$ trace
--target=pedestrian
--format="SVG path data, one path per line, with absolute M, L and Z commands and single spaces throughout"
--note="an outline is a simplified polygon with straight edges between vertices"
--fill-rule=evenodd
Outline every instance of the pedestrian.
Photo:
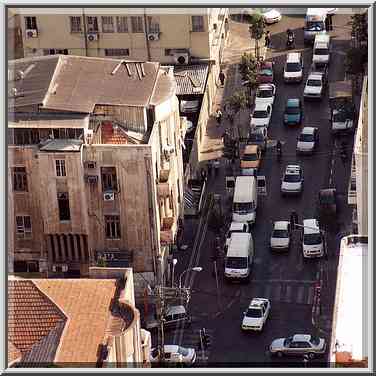
M 222 113 L 219 108 L 218 108 L 215 115 L 216 117 L 217 122 L 217 126 L 218 128 L 221 124 L 222 117 Z
M 221 69 L 219 75 L 219 79 L 222 87 L 223 86 L 224 86 L 225 79 L 225 75 Z
M 271 38 L 270 35 L 270 31 L 266 31 L 265 40 L 265 47 L 269 48 L 270 46 L 271 39 L 269 38 Z

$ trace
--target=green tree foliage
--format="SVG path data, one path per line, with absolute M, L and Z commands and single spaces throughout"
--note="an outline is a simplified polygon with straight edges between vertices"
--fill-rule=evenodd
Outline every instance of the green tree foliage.
M 364 63 L 366 63 L 368 58 L 367 48 L 363 47 L 353 47 L 348 50 L 347 53 L 345 61 L 346 72 L 350 74 L 354 74 L 355 75 L 363 73 L 364 67 Z
M 368 44 L 368 21 L 367 14 L 366 12 L 362 14 L 354 14 L 351 18 L 350 25 L 351 23 L 352 31 L 352 35 L 355 39 L 357 43 L 357 46 L 362 45 L 364 41 L 367 46 Z
M 260 40 L 263 36 L 264 35 L 265 23 L 263 16 L 259 13 L 256 13 L 251 16 L 250 21 L 250 25 L 249 30 L 251 34 L 251 37 L 256 40 Z

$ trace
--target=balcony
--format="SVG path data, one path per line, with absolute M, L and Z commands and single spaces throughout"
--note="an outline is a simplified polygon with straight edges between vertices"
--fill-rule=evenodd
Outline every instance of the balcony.
M 348 191 L 348 204 L 351 205 L 356 205 L 357 203 L 357 199 L 356 182 L 356 178 L 355 176 L 351 176 Z
M 157 192 L 159 197 L 163 197 L 165 198 L 169 196 L 170 194 L 171 188 L 170 173 L 170 169 L 164 169 L 160 170 L 160 175 L 159 180 L 157 184 Z
M 161 223 L 160 240 L 162 245 L 166 245 L 175 243 L 174 242 L 175 236 L 177 229 L 176 217 L 166 217 L 162 219 Z

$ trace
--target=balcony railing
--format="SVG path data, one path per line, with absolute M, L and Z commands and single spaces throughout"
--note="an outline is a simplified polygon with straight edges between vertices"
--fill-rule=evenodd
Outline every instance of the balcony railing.
M 161 197 L 168 197 L 170 194 L 171 189 L 170 174 L 170 170 L 168 169 L 164 169 L 160 170 L 160 175 L 159 180 L 157 184 L 157 188 L 158 196 Z
M 167 245 L 169 244 L 173 244 L 174 242 L 177 229 L 176 217 L 166 217 L 162 219 L 161 225 L 160 238 L 161 244 Z

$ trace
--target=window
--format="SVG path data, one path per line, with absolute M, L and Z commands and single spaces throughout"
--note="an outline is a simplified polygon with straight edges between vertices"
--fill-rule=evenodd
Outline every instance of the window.
M 30 238 L 31 236 L 31 217 L 28 215 L 24 216 L 16 216 L 16 234 L 17 238 Z
M 88 16 L 87 19 L 87 24 L 88 32 L 99 32 L 98 25 L 97 17 Z
M 117 31 L 119 33 L 127 33 L 128 31 L 128 21 L 126 16 L 118 16 L 116 17 Z
M 131 16 L 131 19 L 132 33 L 142 33 L 144 32 L 143 25 L 143 21 L 141 16 Z
M 43 49 L 43 55 L 50 55 L 61 54 L 68 55 L 68 49 Z
M 13 170 L 13 190 L 16 191 L 27 191 L 27 181 L 26 168 L 24 167 L 14 167 Z
M 129 49 L 105 49 L 105 56 L 129 56 Z
M 195 32 L 203 32 L 204 30 L 204 20 L 203 16 L 192 16 L 192 31 Z
M 114 26 L 113 17 L 111 16 L 102 16 L 102 32 L 105 33 L 113 33 L 114 31 Z
M 101 168 L 102 188 L 103 192 L 110 191 L 117 191 L 117 185 L 116 168 L 114 167 L 103 167 Z
M 69 221 L 70 219 L 69 196 L 68 192 L 60 192 L 57 194 L 59 213 L 59 217 L 60 221 Z
M 171 56 L 172 50 L 173 49 L 165 49 L 165 56 Z
M 25 28 L 28 29 L 37 29 L 37 25 L 36 18 L 35 16 L 29 16 L 25 17 Z
M 70 19 L 70 29 L 71 33 L 77 33 L 82 31 L 81 28 L 81 17 L 79 16 L 71 16 Z
M 58 176 L 63 177 L 61 176 L 66 176 L 65 160 L 55 160 L 56 166 L 56 176 Z
M 159 21 L 156 17 L 149 16 L 148 19 L 148 32 L 151 33 L 158 33 L 160 32 L 160 28 Z
M 105 224 L 106 238 L 109 239 L 119 239 L 121 238 L 120 227 L 120 217 L 117 215 L 112 215 L 108 216 L 105 216 Z

